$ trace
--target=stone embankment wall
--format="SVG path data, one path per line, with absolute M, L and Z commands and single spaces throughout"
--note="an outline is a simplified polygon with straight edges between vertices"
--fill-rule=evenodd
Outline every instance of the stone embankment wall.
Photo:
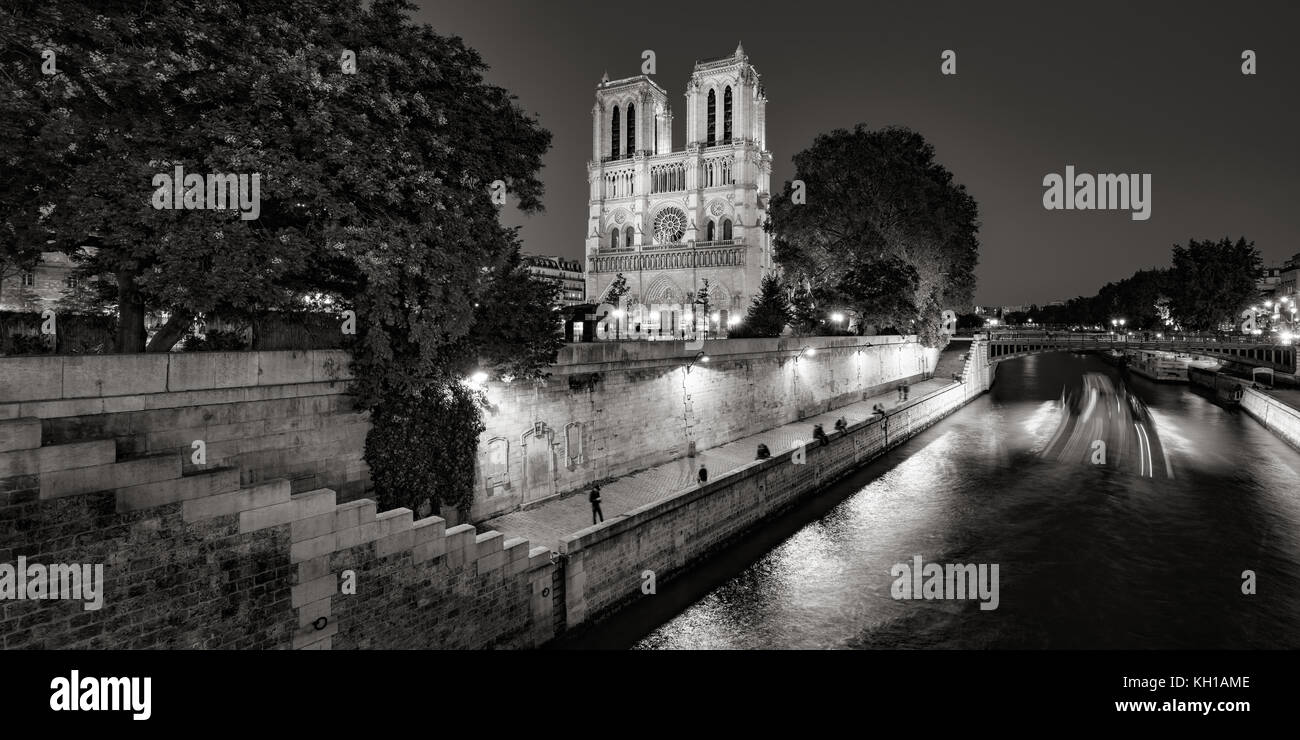
M 3 648 L 142 648 L 519 647 L 540 645 L 566 624 L 566 575 L 549 550 L 432 516 L 417 521 L 406 508 L 383 512 L 364 496 L 369 475 L 361 456 L 368 418 L 354 411 L 347 393 L 347 356 L 337 350 L 0 358 L 0 567 L 0 634 Z M 494 406 L 481 446 L 479 516 L 491 513 L 680 456 L 691 442 L 703 448 L 860 399 L 902 379 L 925 377 L 937 354 L 899 336 L 717 341 L 693 350 L 679 342 L 569 346 L 545 383 L 492 384 L 487 393 Z M 82 599 L 51 599 L 36 585 L 52 565 L 103 565 L 102 608 L 86 610 Z M 826 450 L 814 452 L 801 478 L 779 484 L 790 497 L 834 473 L 861 455 L 836 448 L 846 456 L 833 463 Z M 938 406 L 928 399 L 891 423 L 900 431 L 922 423 L 953 398 L 950 392 Z M 681 557 L 692 558 L 701 550 L 691 544 Z M 23 563 L 23 577 L 4 581 Z
M 657 582 L 663 582 L 770 518 L 794 505 L 798 500 L 921 432 L 990 388 L 994 368 L 988 365 L 986 345 L 974 341 L 959 380 L 892 412 L 882 420 L 863 421 L 849 427 L 845 435 L 835 437 L 828 446 L 806 445 L 804 463 L 796 464 L 794 450 L 749 465 L 564 538 L 560 545 L 563 570 L 565 628 L 572 628 L 609 613 L 632 600 L 642 597 L 643 571 L 653 571 Z

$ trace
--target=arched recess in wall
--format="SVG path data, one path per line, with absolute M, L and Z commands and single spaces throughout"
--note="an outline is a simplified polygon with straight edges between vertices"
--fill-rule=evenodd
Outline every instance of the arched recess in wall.
M 524 502 L 534 501 L 552 495 L 556 492 L 555 482 L 556 470 L 554 448 L 554 430 L 539 420 L 527 431 L 521 434 L 523 497 Z
M 509 439 L 499 436 L 488 440 L 486 445 L 485 466 L 483 470 L 483 479 L 486 495 L 493 496 L 510 490 L 509 465 Z
M 569 422 L 564 429 L 566 468 L 572 470 L 586 462 L 584 447 L 583 425 L 579 422 Z
M 659 275 L 652 282 L 643 297 L 644 303 L 652 307 L 658 304 L 675 304 L 679 301 L 678 297 L 681 292 L 670 278 L 665 275 Z

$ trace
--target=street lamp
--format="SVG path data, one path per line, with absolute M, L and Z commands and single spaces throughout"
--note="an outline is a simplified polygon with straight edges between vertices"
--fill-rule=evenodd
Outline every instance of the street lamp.
M 613 311 L 613 315 L 616 319 L 616 339 L 621 340 L 621 319 L 625 316 L 625 311 L 621 309 L 617 309 Z

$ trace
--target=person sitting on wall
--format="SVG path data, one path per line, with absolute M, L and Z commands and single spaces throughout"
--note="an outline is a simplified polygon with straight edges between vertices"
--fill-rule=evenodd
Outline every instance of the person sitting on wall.
M 845 417 L 841 417 L 836 420 L 834 428 L 842 437 L 847 431 L 847 423 Z
M 815 424 L 813 434 L 814 438 L 818 440 L 823 447 L 829 444 L 829 439 L 824 430 L 821 424 Z
M 699 469 L 698 474 L 698 482 L 701 484 L 706 483 L 708 479 L 708 472 L 706 467 L 702 464 Z
M 771 456 L 769 448 L 764 444 L 760 443 L 757 447 L 756 461 L 757 460 L 769 459 Z
M 886 412 L 882 404 L 877 403 L 873 405 L 873 415 L 880 419 L 882 419 L 886 416 Z

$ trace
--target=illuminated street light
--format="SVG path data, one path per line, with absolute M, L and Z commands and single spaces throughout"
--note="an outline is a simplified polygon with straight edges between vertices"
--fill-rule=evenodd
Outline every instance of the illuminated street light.
M 838 323 L 842 322 L 844 318 L 843 314 L 839 312 L 834 312 L 836 313 L 832 313 L 830 317 L 832 321 Z

